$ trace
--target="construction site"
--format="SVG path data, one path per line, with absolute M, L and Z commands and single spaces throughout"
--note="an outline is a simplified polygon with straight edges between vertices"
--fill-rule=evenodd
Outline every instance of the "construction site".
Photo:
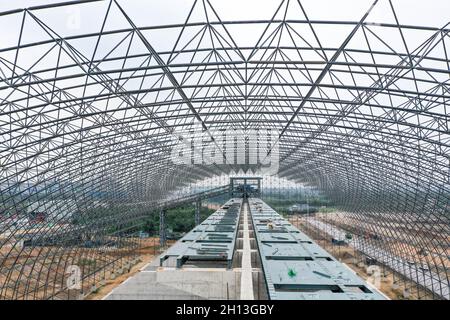
M 417 0 L 318 0 L 173 0 L 173 5 L 163 0 L 81 0 L 58 2 L 47 0 L 19 0 L 0 3 L 0 300 L 213 300 L 217 301 L 356 300 L 450 300 L 450 2 L 443 0 L 428 3 Z

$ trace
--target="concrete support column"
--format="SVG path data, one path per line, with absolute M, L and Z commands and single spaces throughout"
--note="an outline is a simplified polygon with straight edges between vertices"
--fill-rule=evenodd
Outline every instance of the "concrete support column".
M 160 246 L 163 247 L 166 245 L 166 218 L 166 209 L 162 208 L 160 211 L 159 215 L 160 221 L 159 231 L 160 235 Z
M 199 199 L 197 199 L 195 203 L 195 224 L 196 226 L 200 224 L 200 216 L 201 204 L 201 200 Z

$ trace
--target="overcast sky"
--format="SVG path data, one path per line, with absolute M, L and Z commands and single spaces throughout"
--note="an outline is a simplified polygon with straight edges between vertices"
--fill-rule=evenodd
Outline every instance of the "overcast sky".
M 120 4 L 127 8 L 141 24 L 148 25 L 179 22 L 179 18 L 185 17 L 194 0 L 121 0 Z M 399 20 L 404 24 L 410 24 L 440 27 L 450 20 L 450 0 L 392 0 L 398 12 Z M 354 20 L 358 19 L 374 0 L 301 0 L 311 19 Z M 282 0 L 210 0 L 223 20 L 250 19 L 268 19 Z M 13 1 L 0 1 L 0 11 L 9 10 L 63 1 L 41 0 L 15 0 Z M 369 21 L 386 21 L 390 20 L 388 1 L 380 0 L 378 5 L 379 9 L 374 11 Z M 88 20 L 90 17 L 88 11 L 94 7 L 98 7 L 98 4 L 88 4 L 81 6 L 84 14 Z M 58 10 L 58 15 L 66 10 Z
M 43 19 L 62 35 L 70 35 L 98 31 L 100 27 L 109 0 L 98 3 L 92 3 L 37 12 L 37 16 Z M 121 0 L 120 3 L 138 26 L 146 26 L 166 24 L 181 23 L 185 20 L 194 0 Z M 400 24 L 442 27 L 450 21 L 450 0 L 393 0 Z M 370 6 L 373 0 L 301 0 L 310 20 L 341 20 L 358 21 Z M 210 0 L 222 20 L 253 20 L 270 19 L 282 0 Z M 1 17 L 0 22 L 1 26 L 0 30 L 1 48 L 17 41 L 17 33 L 20 28 L 20 14 L 13 17 Z M 388 0 L 379 0 L 378 4 L 368 18 L 368 22 L 378 22 L 395 23 Z M 13 1 L 0 1 L 0 11 L 5 11 L 17 8 L 23 8 L 57 2 L 48 0 L 17 0 Z M 113 8 L 110 22 L 105 28 L 112 28 L 129 27 L 117 10 Z M 291 4 L 295 9 L 289 11 L 288 19 L 304 19 L 295 0 L 291 0 Z M 197 5 L 198 9 L 194 11 L 190 21 L 204 21 L 202 7 Z M 75 15 L 80 23 L 74 27 L 73 21 Z M 236 36 L 249 37 L 247 33 L 242 34 L 238 32 Z
M 34 11 L 35 15 L 43 21 L 61 37 L 99 32 L 110 0 L 105 1 L 45 10 Z M 184 23 L 195 0 L 119 0 L 120 5 L 124 8 L 135 24 L 142 27 L 148 26 Z M 450 21 L 450 0 L 393 0 L 399 21 L 402 25 L 415 25 L 436 27 L 441 28 Z M 330 20 L 359 21 L 374 0 L 301 0 L 310 20 Z M 271 19 L 282 0 L 210 0 L 217 13 L 222 21 L 243 20 L 266 20 Z M 22 14 L 0 16 L 0 48 L 9 48 L 17 45 L 22 18 Z M 236 43 L 240 46 L 255 46 L 265 26 L 261 25 L 230 25 L 226 27 Z M 352 26 L 335 27 L 331 25 L 316 25 L 315 28 L 323 46 L 337 48 L 342 42 L 351 30 Z M 157 50 L 171 50 L 181 29 L 175 29 L 160 31 L 147 31 L 146 36 Z M 388 0 L 379 0 L 378 4 L 366 20 L 368 22 L 396 24 Z M 21 42 L 26 43 L 49 40 L 49 36 L 31 19 L 27 17 Z M 48 0 L 16 0 L 14 1 L 0 1 L 0 12 L 57 2 Z M 113 30 L 131 27 L 116 7 L 112 7 L 104 30 Z M 391 42 L 395 50 L 405 51 L 399 33 L 392 30 L 384 30 L 371 27 L 382 38 Z M 405 29 L 404 34 L 411 51 L 428 38 L 431 33 Z M 39 49 L 33 48 L 34 52 L 29 53 L 22 49 L 17 65 L 25 67 L 35 61 Z M 93 50 L 96 39 L 94 37 L 72 44 L 79 50 L 89 56 Z M 305 20 L 303 13 L 295 0 L 291 0 L 287 19 Z M 190 18 L 189 22 L 205 22 L 204 10 L 199 0 Z M 351 47 L 358 47 L 363 39 L 357 34 L 349 45 Z M 117 43 L 123 35 L 115 37 L 105 38 L 102 41 L 110 41 L 111 46 Z M 312 37 L 310 30 L 300 31 L 304 37 Z M 190 32 L 195 32 L 195 28 L 185 31 L 187 39 Z M 210 12 L 210 21 L 218 21 Z M 2 56 L 11 61 L 12 56 L 4 55 Z M 283 10 L 275 17 L 282 18 Z M 101 48 L 109 48 L 103 42 Z M 13 51 L 8 55 L 14 55 Z

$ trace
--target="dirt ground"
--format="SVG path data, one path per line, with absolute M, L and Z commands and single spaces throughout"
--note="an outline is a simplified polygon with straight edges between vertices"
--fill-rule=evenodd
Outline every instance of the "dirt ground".
M 87 296 L 84 300 L 101 300 L 115 288 L 121 284 L 130 277 L 139 272 L 139 270 L 151 261 L 155 256 L 148 254 L 146 255 L 142 255 L 137 264 L 132 267 L 129 273 L 125 273 L 119 276 L 114 279 L 107 280 L 105 284 L 94 292 Z
M 141 268 L 142 268 L 153 260 L 159 253 L 159 238 L 149 238 L 144 240 L 141 248 L 137 250 L 139 258 L 139 262 L 132 267 L 128 273 L 124 273 L 118 276 L 114 279 L 108 279 L 103 286 L 99 287 L 96 291 L 88 295 L 84 300 L 101 300 L 115 288 L 134 275 L 139 272 Z M 173 241 L 169 241 L 167 246 L 170 246 Z

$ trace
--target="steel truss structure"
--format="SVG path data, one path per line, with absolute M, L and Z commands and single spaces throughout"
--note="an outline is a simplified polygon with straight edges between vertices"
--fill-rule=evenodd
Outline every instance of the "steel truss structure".
M 183 21 L 173 24 L 137 23 L 128 1 L 72 1 L 0 12 L 0 29 L 13 30 L 11 45 L 0 44 L 0 211 L 0 297 L 4 299 L 72 299 L 68 278 L 81 274 L 83 286 L 74 288 L 86 293 L 84 284 L 104 281 L 107 271 L 113 273 L 130 266 L 139 242 L 128 234 L 171 191 L 204 178 L 231 174 L 236 165 L 172 165 L 171 156 L 172 148 L 197 126 L 207 133 L 214 144 L 221 131 L 229 129 L 249 130 L 254 129 L 277 132 L 280 177 L 315 186 L 329 196 L 346 214 L 341 217 L 342 225 L 378 234 L 378 239 L 364 239 L 366 244 L 381 249 L 388 259 L 402 261 L 403 268 L 428 268 L 431 276 L 418 279 L 418 285 L 431 284 L 434 297 L 448 299 L 450 242 L 449 187 L 450 136 L 449 131 L 450 103 L 450 28 L 447 24 L 439 28 L 401 23 L 397 1 L 387 0 L 374 1 L 353 21 L 315 19 L 301 0 L 275 0 L 272 15 L 255 20 L 224 20 L 214 0 L 194 0 Z M 76 8 L 96 12 L 96 20 L 89 21 L 81 31 L 68 33 L 55 26 L 68 9 Z M 374 12 L 382 7 L 389 22 L 372 20 Z M 140 3 L 140 11 L 151 13 L 151 1 Z M 203 152 L 194 148 L 195 155 Z

